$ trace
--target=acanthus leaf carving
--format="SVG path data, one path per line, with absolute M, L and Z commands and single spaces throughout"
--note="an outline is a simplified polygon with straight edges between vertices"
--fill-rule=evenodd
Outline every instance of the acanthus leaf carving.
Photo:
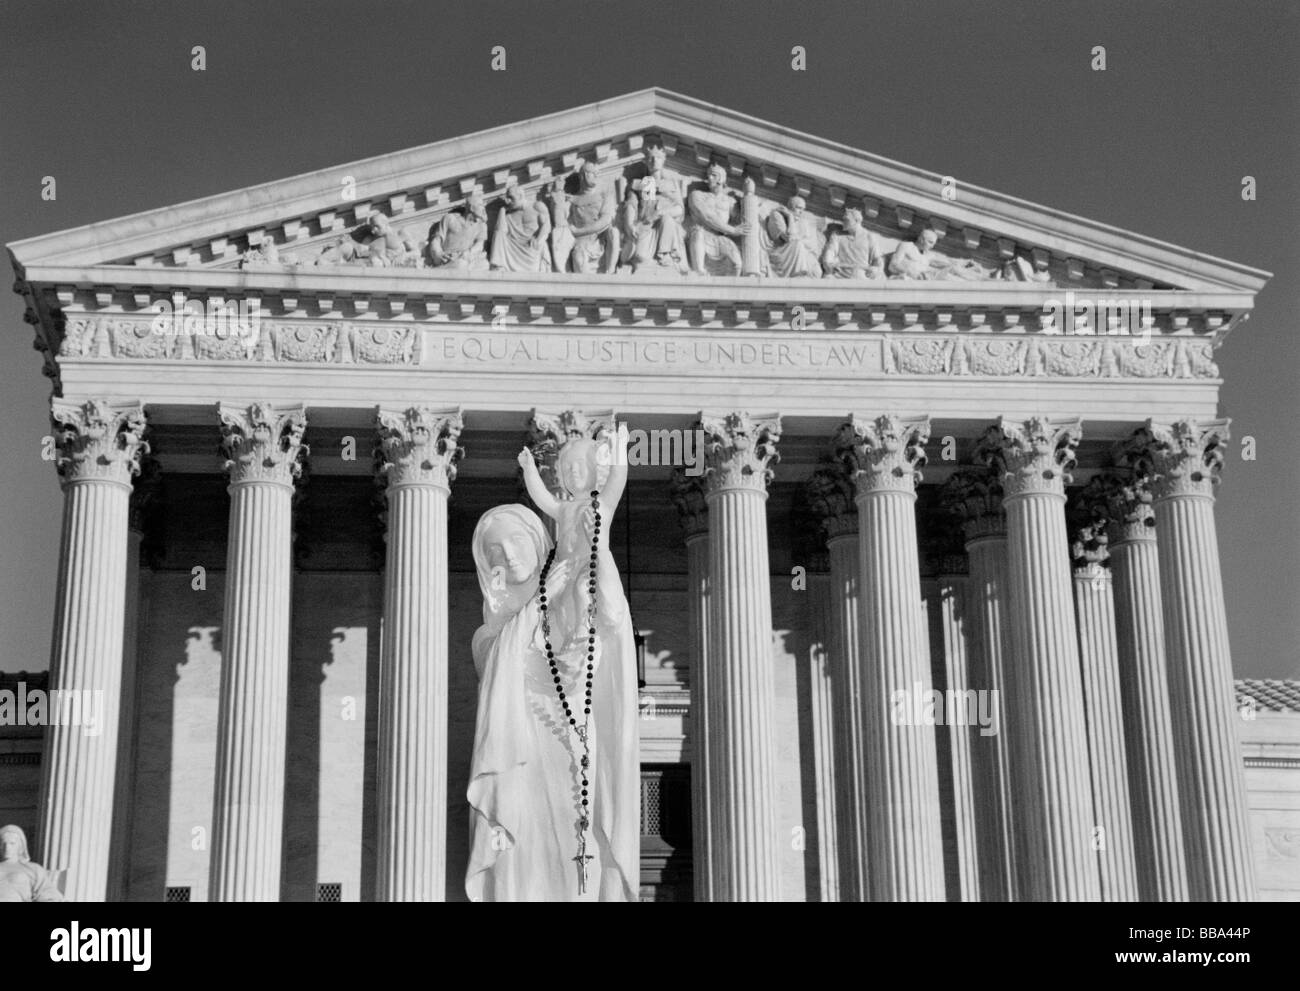
M 150 448 L 143 438 L 146 422 L 143 407 L 138 401 L 125 403 L 94 399 L 79 403 L 56 398 L 51 402 L 51 415 L 57 451 L 56 468 L 64 484 L 91 479 L 130 485 L 131 479 L 140 472 L 140 461 Z
M 221 450 L 226 459 L 224 469 L 229 472 L 232 485 L 247 482 L 272 482 L 284 485 L 290 485 L 303 474 L 303 460 L 310 451 L 303 441 L 306 424 L 305 408 L 301 405 L 278 405 L 268 402 L 256 402 L 246 407 L 220 404 Z

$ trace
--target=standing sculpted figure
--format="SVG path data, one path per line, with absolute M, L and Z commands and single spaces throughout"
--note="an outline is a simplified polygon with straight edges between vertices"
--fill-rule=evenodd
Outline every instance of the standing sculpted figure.
M 613 474 L 596 497 L 601 524 L 598 528 L 590 494 L 598 476 L 594 443 L 573 440 L 561 451 L 560 474 L 573 499 L 557 500 L 542 483 L 530 454 L 520 456 L 530 494 L 557 523 L 560 547 L 554 547 L 538 515 L 520 505 L 497 507 L 482 516 L 473 537 L 473 552 L 484 601 L 484 622 L 474 636 L 473 655 L 481 682 L 468 798 L 471 809 L 471 850 L 465 888 L 473 901 L 636 901 L 639 883 L 639 778 L 634 649 L 630 616 L 608 545 L 608 529 L 626 477 Z M 594 635 L 587 632 L 588 606 L 594 604 Z
M 751 227 L 743 222 L 732 224 L 732 218 L 737 209 L 736 195 L 726 189 L 726 171 L 718 162 L 709 166 L 707 173 L 707 188 L 693 190 L 687 199 L 692 226 L 688 238 L 689 253 L 693 270 L 699 274 L 740 275 L 742 266 L 741 251 L 733 239 L 751 233 Z
M 0 829 L 0 902 L 61 902 L 65 900 L 55 883 L 51 873 L 30 860 L 25 833 L 17 825 L 7 825 Z

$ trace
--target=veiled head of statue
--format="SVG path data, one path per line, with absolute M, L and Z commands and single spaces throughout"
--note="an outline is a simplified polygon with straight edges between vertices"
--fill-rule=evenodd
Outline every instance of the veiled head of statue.
M 596 483 L 598 470 L 597 453 L 597 446 L 594 441 L 586 438 L 576 438 L 566 443 L 557 456 L 557 472 L 561 485 L 571 494 L 577 496 L 584 495 L 590 491 Z
M 27 843 L 23 830 L 16 825 L 11 824 L 0 828 L 0 861 L 10 861 L 27 862 L 29 858 Z
M 472 551 L 483 597 L 485 622 L 499 624 L 522 607 L 535 592 L 539 573 L 552 543 L 544 525 L 536 513 L 523 505 L 513 504 L 491 508 L 479 520 L 472 539 Z

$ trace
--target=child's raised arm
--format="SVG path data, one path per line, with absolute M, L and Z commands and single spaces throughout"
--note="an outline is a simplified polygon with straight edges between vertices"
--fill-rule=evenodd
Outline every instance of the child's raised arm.
M 553 519 L 558 519 L 560 510 L 558 501 L 548 490 L 542 480 L 530 448 L 524 447 L 518 456 L 518 462 L 523 470 L 525 485 L 530 496 L 536 505 L 547 515 Z
M 608 444 L 609 456 L 609 466 L 606 483 L 601 492 L 601 500 L 611 514 L 620 502 L 626 484 L 628 472 L 628 462 L 626 446 L 627 433 L 616 430 L 609 435 Z

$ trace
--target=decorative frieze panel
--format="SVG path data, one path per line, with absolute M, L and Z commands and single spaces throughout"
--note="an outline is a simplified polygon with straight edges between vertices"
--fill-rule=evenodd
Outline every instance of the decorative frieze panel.
M 1176 338 L 1139 343 L 1107 337 L 1088 339 L 1029 335 L 1016 338 L 898 338 L 887 341 L 883 356 L 885 373 L 899 375 L 1010 376 L 1085 378 L 1191 378 L 1218 379 L 1220 370 L 1214 361 L 1212 341 Z

